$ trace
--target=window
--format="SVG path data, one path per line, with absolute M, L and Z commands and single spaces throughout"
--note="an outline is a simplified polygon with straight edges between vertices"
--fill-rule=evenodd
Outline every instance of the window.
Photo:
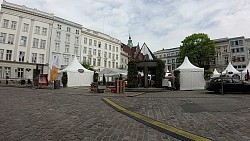
M 115 62 L 112 62 L 112 68 L 115 68 Z
M 4 49 L 0 49 L 0 60 L 3 60 Z
M 62 25 L 58 24 L 57 25 L 57 29 L 60 29 L 61 30 Z
M 240 48 L 240 52 L 244 52 L 244 48 Z
M 6 50 L 6 60 L 11 60 L 12 54 L 12 50 Z
M 33 47 L 38 48 L 39 40 L 40 39 L 33 38 Z
M 23 28 L 23 32 L 28 32 L 29 24 L 24 23 Z
M 171 56 L 174 56 L 174 53 L 171 53 Z
M 64 58 L 64 64 L 67 65 L 69 64 L 69 59 L 66 55 Z
M 112 54 L 112 59 L 115 60 L 115 54 Z
M 79 30 L 76 30 L 76 34 L 80 35 L 79 34 Z
M 92 45 L 92 39 L 89 39 L 89 45 Z
M 115 46 L 113 46 L 112 51 L 115 52 Z
M 86 63 L 86 57 L 83 57 L 83 62 Z
M 61 33 L 62 32 L 58 31 L 56 33 L 56 40 L 60 40 L 60 37 Z
M 225 57 L 225 64 L 228 64 L 229 63 L 228 58 L 229 57 Z
M 46 40 L 41 40 L 40 47 L 40 48 L 45 49 L 46 44 Z
M 116 68 L 118 68 L 118 62 L 116 62 Z
M 5 67 L 5 79 L 8 75 L 9 78 L 11 78 L 11 68 L 9 67 Z
M 78 55 L 78 47 L 74 47 L 74 54 L 77 55 Z
M 109 45 L 109 49 L 111 52 L 111 45 Z
M 55 51 L 59 51 L 60 49 L 60 43 L 55 43 Z
M 44 63 L 44 54 L 39 54 L 39 63 L 42 64 Z
M 70 40 L 70 34 L 66 34 L 66 42 L 68 42 L 69 44 Z
M 93 49 L 93 55 L 96 55 L 96 49 Z
M 224 47 L 224 52 L 227 52 L 227 47 Z
M 8 39 L 8 44 L 13 44 L 14 42 L 14 36 L 16 35 L 12 34 L 9 34 Z
M 78 45 L 79 43 L 79 37 L 77 35 L 75 38 L 75 44 Z
M 111 58 L 111 53 L 109 53 L 109 57 L 107 58 Z
M 11 29 L 14 29 L 15 31 L 17 23 L 16 21 L 12 21 L 11 24 Z
M 87 54 L 92 55 L 92 48 L 89 48 L 89 53 Z
M 21 45 L 22 46 L 26 46 L 27 41 L 27 37 L 25 36 L 21 36 L 20 46 Z
M 84 44 L 87 44 L 87 39 L 88 38 L 84 37 Z
M 175 59 L 172 59 L 172 63 L 175 63 Z
M 107 58 L 107 52 L 105 50 L 104 54 L 104 58 Z
M 96 66 L 96 59 L 94 57 L 93 62 L 93 66 Z
M 98 47 L 101 48 L 101 42 L 98 42 Z
M 19 53 L 19 62 L 24 62 L 25 52 L 21 51 Z
M 40 34 L 40 27 L 39 26 L 35 26 L 35 32 L 36 34 Z
M 69 27 L 67 27 L 67 32 L 70 32 L 71 30 L 71 28 Z
M 65 53 L 69 53 L 69 45 L 65 45 Z
M 239 45 L 242 46 L 243 46 L 243 40 L 239 40 Z
M 97 61 L 97 66 L 100 66 L 101 62 L 101 60 L 99 58 Z
M 94 41 L 94 46 L 98 45 L 97 44 L 97 41 L 95 39 Z
M 6 42 L 6 38 L 7 34 L 5 33 L 1 33 L 0 38 L 0 43 L 5 43 Z
M 2 67 L 0 65 L 0 78 L 3 78 L 2 73 Z
M 160 58 L 163 56 L 159 55 L 159 59 Z
M 111 68 L 111 62 L 110 61 L 108 62 L 109 68 Z
M 107 67 L 107 62 L 108 61 L 104 60 L 104 67 Z
M 98 50 L 98 56 L 101 57 L 101 50 Z
M 36 63 L 37 61 L 37 53 L 32 53 L 32 63 Z
M 9 20 L 5 19 L 4 19 L 2 27 L 7 28 L 8 28 Z
M 105 43 L 105 50 L 107 50 L 107 43 Z
M 236 52 L 239 52 L 239 48 L 236 48 Z
M 116 47 L 116 52 L 118 52 L 118 47 Z
M 86 54 L 87 52 L 87 47 L 84 47 L 83 52 L 84 53 Z
M 168 65 L 169 64 L 171 63 L 169 58 L 167 61 Z
M 88 59 L 90 66 L 92 62 L 92 58 L 90 56 L 89 61 Z
M 118 54 L 116 54 L 116 60 L 118 60 Z
M 24 72 L 24 68 L 18 68 L 17 71 L 17 77 L 19 78 L 23 78 Z
M 46 37 L 47 33 L 47 28 L 42 28 L 42 35 L 45 35 Z
M 231 49 L 232 53 L 235 53 L 235 49 Z

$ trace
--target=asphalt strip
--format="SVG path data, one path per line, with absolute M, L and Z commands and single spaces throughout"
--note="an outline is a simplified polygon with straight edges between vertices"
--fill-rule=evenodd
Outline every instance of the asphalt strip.
M 211 141 L 210 139 L 199 136 L 174 127 L 168 125 L 155 120 L 145 116 L 139 114 L 128 110 L 117 104 L 107 98 L 103 98 L 102 100 L 110 106 L 114 108 L 116 110 L 142 123 L 155 129 L 159 131 L 167 134 L 173 137 L 181 140 L 190 141 Z

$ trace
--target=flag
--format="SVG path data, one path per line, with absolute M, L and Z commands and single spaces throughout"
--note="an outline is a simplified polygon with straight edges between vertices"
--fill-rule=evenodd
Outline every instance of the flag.
M 54 81 L 56 79 L 58 71 L 59 61 L 59 55 L 53 55 L 52 64 L 51 62 L 50 71 L 50 81 Z

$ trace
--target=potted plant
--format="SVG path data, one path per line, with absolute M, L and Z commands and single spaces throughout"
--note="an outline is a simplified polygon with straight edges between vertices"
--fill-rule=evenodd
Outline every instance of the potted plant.
M 62 81 L 63 87 L 67 87 L 68 78 L 67 73 L 68 72 L 63 72 Z

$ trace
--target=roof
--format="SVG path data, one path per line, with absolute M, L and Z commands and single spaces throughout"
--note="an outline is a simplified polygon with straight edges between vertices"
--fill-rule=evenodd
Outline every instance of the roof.
M 204 70 L 204 68 L 200 68 L 198 67 L 193 65 L 189 60 L 187 56 L 186 56 L 182 64 L 176 69 L 174 70 Z
M 233 67 L 230 61 L 227 67 L 222 73 L 222 74 L 226 74 L 228 72 L 233 72 L 233 74 L 241 73 Z
M 77 59 L 76 56 L 75 56 L 72 62 L 71 61 L 71 65 L 70 63 L 67 67 L 60 71 L 61 72 L 78 72 L 79 69 L 83 69 L 85 73 L 86 72 L 94 72 L 92 71 L 87 69 L 82 66 Z

